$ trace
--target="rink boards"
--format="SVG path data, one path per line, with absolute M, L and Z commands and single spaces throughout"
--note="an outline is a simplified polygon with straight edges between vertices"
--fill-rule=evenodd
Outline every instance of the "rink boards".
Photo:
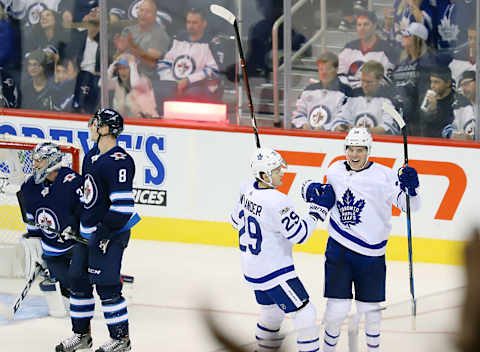
M 136 173 L 134 182 L 136 207 L 143 219 L 134 229 L 133 236 L 142 239 L 233 246 L 237 245 L 237 235 L 228 222 L 230 211 L 237 197 L 240 183 L 250 178 L 249 159 L 255 147 L 254 140 L 249 128 L 198 123 L 181 123 L 141 119 L 130 119 L 119 142 L 136 160 Z M 410 165 L 419 171 L 423 208 L 412 216 L 415 261 L 454 264 L 462 264 L 462 249 L 472 225 L 477 223 L 480 168 L 480 145 L 466 142 L 456 142 L 411 138 L 409 146 Z M 261 145 L 274 148 L 283 155 L 289 166 L 281 190 L 289 194 L 300 212 L 307 210 L 300 196 L 301 183 L 307 179 L 322 180 L 330 163 L 343 158 L 343 134 L 328 135 L 310 132 L 265 129 L 260 131 Z M 85 152 L 92 144 L 88 139 L 87 116 L 4 110 L 0 117 L 0 133 L 6 133 L 67 141 L 80 145 Z M 403 146 L 401 138 L 382 136 L 375 139 L 372 155 L 375 161 L 397 170 L 403 163 Z M 397 209 L 392 208 L 392 231 L 386 255 L 392 260 L 407 260 L 406 219 Z M 326 242 L 326 226 L 321 222 L 309 243 L 296 247 L 299 251 L 322 253 Z

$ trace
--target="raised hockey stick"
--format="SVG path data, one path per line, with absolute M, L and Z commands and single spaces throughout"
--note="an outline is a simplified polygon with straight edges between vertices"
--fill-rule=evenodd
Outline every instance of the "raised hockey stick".
M 30 290 L 33 283 L 39 274 L 41 270 L 46 270 L 37 262 L 35 268 L 32 272 L 30 276 L 27 280 L 25 285 L 21 292 L 16 299 L 13 305 L 6 307 L 0 304 L 0 315 L 4 316 L 7 320 L 13 320 L 14 316 L 19 309 L 22 303 Z
M 407 210 L 406 214 L 407 220 L 407 229 L 408 247 L 409 269 L 410 288 L 410 292 L 412 297 L 412 311 L 414 318 L 416 315 L 416 302 L 414 286 L 413 265 L 413 252 L 412 245 L 411 222 L 410 201 L 410 197 L 407 191 L 406 198 L 406 204 Z M 384 102 L 382 106 L 383 110 L 393 118 L 397 123 L 402 131 L 403 138 L 404 154 L 404 167 L 408 166 L 408 146 L 406 124 L 402 117 L 391 104 Z
M 22 191 L 18 191 L 16 194 L 18 203 L 21 211 L 22 217 L 23 222 L 32 226 L 38 227 L 39 228 L 56 234 L 63 239 L 62 233 L 51 228 L 49 226 L 37 223 L 28 219 L 26 213 L 26 207 L 24 197 Z M 88 240 L 82 237 L 78 233 L 73 233 L 69 236 L 74 240 L 84 244 L 88 244 Z
M 260 148 L 260 143 L 254 110 L 254 108 L 251 94 L 244 55 L 240 36 L 236 17 L 228 10 L 220 5 L 212 4 L 210 7 L 210 11 L 214 14 L 222 18 L 228 22 L 233 25 L 237 42 L 238 45 L 241 63 L 241 66 L 243 74 L 250 112 L 251 122 L 255 137 L 256 144 L 257 148 Z

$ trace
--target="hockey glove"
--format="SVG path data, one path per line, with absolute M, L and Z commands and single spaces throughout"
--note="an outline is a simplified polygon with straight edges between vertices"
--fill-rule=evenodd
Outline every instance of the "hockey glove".
M 324 221 L 328 213 L 328 209 L 326 207 L 320 206 L 314 203 L 308 203 L 309 205 L 309 215 L 310 215 L 318 221 L 319 220 Z
M 301 190 L 302 197 L 305 202 L 312 202 L 314 197 L 320 195 L 322 183 L 315 182 L 312 180 L 307 180 L 303 182 Z
M 417 192 L 416 190 L 419 186 L 419 181 L 417 171 L 413 168 L 407 166 L 401 169 L 400 169 L 398 178 L 400 183 L 400 187 L 406 194 L 408 189 L 408 196 L 416 196 Z
M 96 227 L 97 227 L 96 231 L 92 234 L 88 242 L 88 246 L 91 247 L 96 247 L 100 245 L 100 244 L 110 240 L 113 236 L 113 231 L 111 230 L 106 226 L 101 223 L 98 223 Z
M 335 193 L 333 187 L 329 184 L 321 184 L 320 188 L 319 189 L 319 195 L 315 194 L 310 202 L 314 203 L 329 210 L 332 208 L 335 203 Z
M 67 226 L 62 232 L 60 238 L 65 241 L 73 239 L 76 237 L 74 234 L 73 230 L 71 226 Z

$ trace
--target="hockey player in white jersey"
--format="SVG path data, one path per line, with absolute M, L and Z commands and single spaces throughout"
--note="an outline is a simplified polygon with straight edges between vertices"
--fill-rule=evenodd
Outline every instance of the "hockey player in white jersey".
M 323 220 L 335 200 L 327 191 L 326 196 L 310 195 L 309 215 L 303 218 L 298 215 L 289 197 L 275 189 L 282 184 L 282 179 L 286 165 L 281 155 L 272 149 L 262 148 L 256 150 L 251 159 L 251 169 L 255 179 L 247 182 L 241 186 L 240 193 L 231 216 L 232 226 L 239 231 L 239 246 L 241 253 L 243 271 L 245 279 L 253 290 L 260 309 L 260 315 L 256 330 L 257 352 L 277 350 L 282 343 L 283 337 L 280 333 L 280 327 L 286 313 L 292 313 L 293 322 L 298 334 L 297 343 L 298 351 L 320 351 L 319 338 L 316 323 L 317 315 L 315 306 L 309 300 L 309 296 L 295 270 L 292 255 L 293 244 L 305 243 L 313 232 L 319 219 Z
M 368 160 L 372 146 L 372 137 L 365 128 L 353 128 L 346 137 L 345 142 L 346 161 L 337 161 L 329 167 L 327 174 L 328 183 L 332 188 L 325 188 L 325 192 L 334 192 L 336 199 L 335 205 L 332 209 L 328 226 L 329 237 L 326 250 L 324 296 L 328 299 L 324 318 L 325 330 L 323 348 L 323 352 L 331 352 L 335 350 L 340 334 L 340 327 L 350 311 L 352 298 L 356 300 L 357 312 L 365 315 L 365 332 L 368 351 L 378 351 L 380 343 L 381 302 L 385 301 L 385 282 L 386 278 L 385 251 L 391 228 L 391 204 L 406 212 L 406 192 L 410 194 L 411 208 L 414 212 L 420 208 L 420 198 L 418 194 L 419 181 L 416 170 L 409 167 L 402 168 L 399 176 L 391 169 Z M 352 330 L 350 351 L 357 351 L 356 332 Z M 355 296 L 351 295 L 353 283 Z M 314 187 L 315 183 L 308 186 Z

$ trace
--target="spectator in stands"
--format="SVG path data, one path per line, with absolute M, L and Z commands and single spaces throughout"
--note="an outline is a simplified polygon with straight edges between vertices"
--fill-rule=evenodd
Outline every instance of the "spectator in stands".
M 98 0 L 61 0 L 59 6 L 59 12 L 61 12 L 63 17 L 64 23 L 76 23 L 84 21 L 88 21 L 88 17 L 90 13 L 94 8 L 98 7 Z M 128 3 L 128 0 L 124 1 Z M 84 17 L 87 16 L 87 18 Z
M 75 112 L 92 114 L 97 110 L 99 102 L 100 92 L 98 85 L 100 77 L 100 59 L 99 36 L 99 13 L 98 8 L 94 8 L 85 19 L 87 23 L 87 30 L 80 32 L 78 42 L 79 45 L 77 54 L 73 56 L 77 57 L 77 65 L 80 69 L 76 82 L 74 97 L 73 106 Z
M 441 138 L 442 137 L 449 137 L 449 133 L 450 129 L 444 129 L 456 119 L 459 121 L 468 121 L 473 118 L 473 109 L 467 98 L 460 94 L 457 94 L 453 89 L 451 71 L 448 67 L 439 67 L 430 73 L 430 89 L 436 94 L 427 94 L 427 92 L 423 92 L 421 97 L 427 101 L 426 107 L 420 111 L 420 122 L 419 124 L 420 136 Z
M 73 104 L 74 94 L 78 71 L 76 63 L 74 58 L 64 57 L 59 59 L 55 66 L 54 82 L 52 86 L 52 93 L 53 109 L 56 111 L 69 112 L 73 112 Z
M 457 87 L 459 87 L 459 79 L 465 71 L 470 70 L 476 71 L 476 43 L 477 37 L 476 24 L 472 24 L 468 30 L 467 34 L 468 38 L 468 46 L 462 49 L 454 55 L 454 57 L 449 66 L 452 72 L 452 76 L 454 79 Z
M 419 99 L 420 94 L 426 92 L 430 84 L 430 72 L 441 64 L 435 54 L 428 48 L 427 44 L 428 32 L 425 26 L 416 22 L 412 22 L 406 29 L 402 31 L 402 44 L 403 50 L 400 59 L 400 63 L 394 70 L 391 77 L 394 84 L 402 98 L 404 118 L 408 121 L 408 131 L 410 135 L 417 135 L 420 133 L 419 128 L 419 108 L 420 104 Z
M 454 0 L 436 0 L 435 16 L 433 21 L 436 39 L 437 50 L 442 50 L 453 54 L 454 51 L 462 48 L 467 42 L 467 30 L 475 19 L 476 7 L 476 1 Z
M 459 91 L 467 98 L 471 105 L 464 106 L 461 111 L 455 114 L 454 122 L 444 130 L 443 133 L 446 137 L 459 140 L 471 140 L 475 138 L 476 122 L 477 115 L 476 112 L 476 71 L 465 71 L 459 79 Z
M 9 108 L 18 108 L 18 94 L 17 83 L 9 72 L 0 67 L 0 107 Z
M 71 38 L 70 31 L 65 30 L 62 25 L 61 19 L 58 13 L 50 9 L 45 9 L 40 14 L 40 21 L 25 31 L 26 35 L 24 41 L 24 53 L 27 54 L 32 51 L 37 49 L 44 50 L 47 55 L 49 64 L 51 65 L 52 73 L 54 68 L 54 62 L 61 56 L 65 56 L 67 49 L 71 42 Z
M 15 39 L 15 34 L 13 26 L 10 22 L 6 12 L 2 4 L 0 4 L 0 42 L 3 44 L 0 47 L 0 68 L 4 68 L 8 67 L 14 58 L 15 46 L 16 46 Z
M 354 127 L 366 127 L 372 134 L 399 134 L 400 128 L 390 115 L 385 112 L 382 107 L 383 103 L 395 105 L 392 91 L 385 86 L 381 86 L 384 76 L 384 68 L 381 63 L 371 60 L 365 63 L 361 69 L 361 88 L 354 89 L 353 95 L 344 106 L 337 117 L 333 122 L 331 126 L 331 130 L 345 132 Z
M 170 98 L 183 98 L 198 100 L 218 100 L 216 95 L 219 84 L 217 77 L 218 71 L 218 66 L 211 49 L 211 36 L 207 31 L 207 22 L 201 9 L 191 9 L 187 12 L 186 23 L 186 31 L 179 33 L 174 40 L 171 48 L 165 55 L 163 59 L 159 60 L 157 70 L 159 75 L 160 81 L 154 82 L 154 88 L 156 93 L 158 109 L 162 110 L 163 100 Z
M 296 109 L 293 113 L 292 118 L 292 126 L 295 128 L 312 129 L 319 130 L 323 129 L 328 130 L 329 126 L 352 94 L 352 90 L 350 86 L 341 83 L 337 76 L 338 62 L 338 56 L 331 52 L 327 52 L 319 56 L 317 63 L 320 82 L 308 85 L 301 94 L 296 103 Z
M 150 79 L 154 78 L 157 61 L 162 58 L 168 49 L 170 43 L 170 39 L 163 26 L 156 23 L 157 15 L 157 7 L 155 1 L 151 0 L 144 0 L 138 7 L 138 15 L 137 19 L 138 23 L 134 25 L 126 27 L 123 31 L 121 35 L 116 36 L 115 41 L 115 46 L 117 50 L 116 56 L 125 53 L 129 53 L 133 55 L 140 61 L 139 68 L 140 72 L 146 74 Z
M 434 45 L 433 40 L 433 26 L 432 19 L 434 16 L 434 10 L 429 1 L 419 0 L 395 0 L 392 8 L 384 8 L 384 31 L 388 40 L 392 40 L 396 41 L 400 44 L 402 41 L 403 36 L 401 32 L 407 29 L 411 23 L 418 23 L 423 24 L 428 31 L 427 40 L 428 42 L 432 41 L 432 46 Z
M 26 65 L 27 77 L 23 78 L 20 87 L 20 107 L 24 109 L 41 110 L 53 110 L 53 104 L 51 94 L 52 81 L 50 77 L 47 76 L 47 56 L 42 50 L 35 50 L 28 55 L 26 59 Z
M 377 18 L 374 12 L 365 11 L 360 13 L 357 19 L 357 34 L 359 39 L 347 43 L 345 47 L 339 54 L 339 66 L 338 73 L 346 76 L 348 84 L 354 88 L 360 86 L 360 68 L 367 60 L 374 60 L 380 62 L 383 66 L 386 72 L 392 70 L 397 62 L 398 56 L 397 50 L 390 45 L 387 41 L 383 40 L 376 34 L 377 24 Z
M 149 79 L 143 75 L 138 73 L 136 58 L 127 54 L 119 58 L 111 64 L 108 70 L 108 89 L 114 91 L 112 105 L 114 109 L 124 116 L 135 117 L 158 117 L 159 115 L 156 109 L 156 103 L 154 93 Z

